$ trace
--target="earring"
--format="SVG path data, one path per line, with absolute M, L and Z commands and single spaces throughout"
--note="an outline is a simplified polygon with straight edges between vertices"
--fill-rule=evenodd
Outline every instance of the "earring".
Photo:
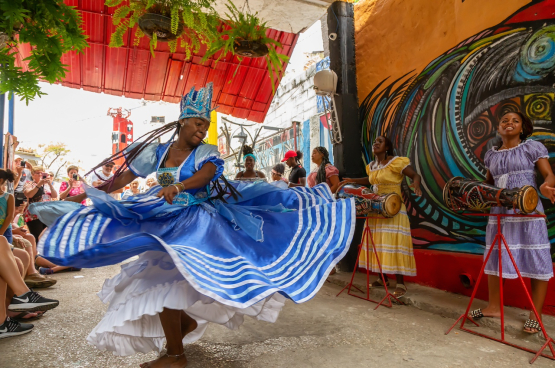
M 178 122 L 181 127 L 183 127 L 185 122 L 183 119 L 182 121 L 180 121 Z

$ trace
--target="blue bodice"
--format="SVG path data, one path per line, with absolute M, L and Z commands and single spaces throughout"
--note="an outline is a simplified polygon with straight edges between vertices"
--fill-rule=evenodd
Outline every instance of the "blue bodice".
M 172 141 L 163 144 L 153 143 L 146 147 L 142 153 L 129 165 L 129 169 L 136 175 L 143 178 L 156 171 L 157 181 L 161 186 L 165 187 L 187 179 L 191 177 L 205 164 L 209 162 L 216 166 L 216 172 L 212 180 L 218 179 L 224 171 L 224 161 L 219 158 L 219 153 L 216 146 L 210 145 L 201 145 L 194 149 L 179 167 L 162 168 L 164 159 L 168 154 Z M 189 205 L 204 201 L 208 197 L 207 188 L 186 189 L 186 190 L 178 195 L 174 201 L 175 204 L 185 205 Z M 131 145 L 129 149 L 134 148 Z

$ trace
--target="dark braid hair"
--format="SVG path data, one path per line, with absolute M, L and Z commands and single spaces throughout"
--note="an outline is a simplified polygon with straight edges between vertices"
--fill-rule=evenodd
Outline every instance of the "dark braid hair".
M 316 180 L 317 184 L 324 183 L 326 182 L 326 172 L 325 167 L 326 169 L 327 164 L 331 164 L 329 160 L 329 153 L 325 147 L 319 146 L 320 147 L 315 147 L 314 149 L 323 155 L 322 161 L 318 169 L 317 175 L 316 176 Z
M 15 176 L 14 172 L 8 169 L 0 169 L 0 179 L 3 179 L 8 182 L 12 182 L 15 180 Z
M 394 156 L 393 144 L 391 140 L 388 137 L 384 136 L 380 136 L 383 138 L 387 148 L 386 153 L 386 159 L 387 157 L 388 156 Z
M 254 152 L 253 148 L 247 145 L 244 145 L 243 148 L 243 153 L 242 151 L 243 156 L 247 155 L 248 154 L 253 154 Z
M 273 170 L 282 175 L 284 174 L 285 170 L 285 166 L 283 164 L 279 163 L 280 164 L 276 164 L 273 168 Z
M 303 153 L 299 150 L 297 151 L 296 152 L 297 156 L 295 158 L 296 163 L 300 165 L 301 164 L 301 160 L 303 156 Z
M 149 144 L 158 141 L 160 137 L 173 131 L 172 139 L 179 134 L 181 126 L 179 121 L 174 121 L 143 135 L 130 146 L 123 150 L 109 157 L 93 168 L 84 176 L 86 176 L 110 162 L 114 162 L 118 159 L 124 158 L 124 162 L 116 171 L 112 177 L 96 188 L 110 190 L 116 178 L 120 176 L 123 172 L 127 170 L 130 164 L 147 148 Z M 217 194 L 209 199 L 219 199 L 224 201 L 223 197 L 230 194 L 236 201 L 240 195 L 234 187 L 230 185 L 226 178 L 222 175 L 219 179 L 212 181 L 211 189 Z M 219 182 L 222 181 L 223 185 Z

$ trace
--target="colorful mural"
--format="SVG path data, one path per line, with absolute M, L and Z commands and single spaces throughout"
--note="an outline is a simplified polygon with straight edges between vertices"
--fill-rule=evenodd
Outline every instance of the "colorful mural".
M 405 182 L 403 190 L 411 221 L 415 247 L 475 253 L 482 253 L 484 248 L 485 222 L 457 214 L 445 207 L 442 198 L 442 187 L 453 176 L 482 179 L 486 172 L 483 162 L 484 153 L 494 144 L 499 119 L 505 112 L 520 110 L 533 120 L 535 127 L 532 139 L 541 141 L 547 146 L 551 157 L 555 157 L 554 87 L 555 79 L 555 0 L 533 1 L 498 25 L 487 29 L 467 39 L 433 60 L 419 74 L 413 71 L 393 81 L 386 79 L 374 87 L 361 104 L 360 115 L 363 123 L 364 157 L 367 162 L 371 160 L 370 143 L 376 135 L 385 134 L 393 140 L 398 155 L 408 156 L 423 179 L 423 197 L 413 196 Z M 549 220 L 549 231 L 555 257 L 555 209 L 545 203 Z

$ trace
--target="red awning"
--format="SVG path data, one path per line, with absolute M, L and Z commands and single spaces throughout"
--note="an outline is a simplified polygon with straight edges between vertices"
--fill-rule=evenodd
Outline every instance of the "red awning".
M 134 31 L 128 31 L 124 37 L 126 44 L 119 48 L 108 48 L 110 36 L 115 28 L 112 22 L 112 15 L 115 8 L 107 8 L 100 0 L 65 0 L 67 4 L 77 7 L 80 11 L 83 19 L 83 25 L 90 46 L 82 55 L 72 51 L 63 56 L 62 62 L 68 65 L 69 71 L 61 84 L 65 86 L 131 98 L 179 103 L 180 97 L 194 86 L 199 88 L 210 82 L 214 83 L 214 104 L 218 106 L 218 112 L 257 122 L 263 122 L 273 97 L 272 88 L 265 58 L 244 58 L 233 78 L 239 62 L 236 57 L 225 56 L 215 65 L 214 60 L 218 55 L 201 64 L 203 49 L 190 60 L 184 62 L 185 54 L 180 46 L 175 54 L 170 53 L 167 43 L 159 42 L 153 58 L 149 50 L 149 41 L 145 36 L 137 47 L 132 45 Z M 268 36 L 279 41 L 284 47 L 277 51 L 290 57 L 299 35 L 269 29 Z M 20 46 L 18 62 L 29 55 L 30 46 L 26 44 Z

